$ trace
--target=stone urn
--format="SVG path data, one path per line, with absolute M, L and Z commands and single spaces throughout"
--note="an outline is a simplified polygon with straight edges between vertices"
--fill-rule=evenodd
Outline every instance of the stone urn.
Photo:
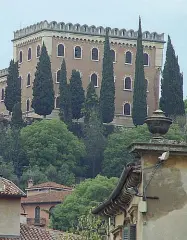
M 161 110 L 158 110 L 154 111 L 152 116 L 145 119 L 145 123 L 146 123 L 150 132 L 153 136 L 153 138 L 163 138 L 163 134 L 164 135 L 168 132 L 169 128 L 172 123 L 172 119 L 169 118 L 165 116 L 164 112 Z

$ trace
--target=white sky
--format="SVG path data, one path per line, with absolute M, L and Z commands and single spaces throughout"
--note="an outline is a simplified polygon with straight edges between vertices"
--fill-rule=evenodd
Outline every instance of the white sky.
M 165 40 L 167 40 L 167 35 L 170 34 L 176 53 L 179 57 L 179 62 L 184 75 L 184 97 L 187 96 L 187 84 L 186 80 L 187 70 L 187 63 L 186 59 L 187 49 L 187 0 L 127 0 L 93 0 L 55 0 L 51 1 L 47 0 L 34 0 L 30 1 L 26 0 L 0 0 L 0 27 L 1 31 L 0 44 L 0 69 L 3 68 L 8 67 L 13 52 L 11 40 L 13 37 L 13 31 L 17 30 L 40 21 L 46 20 L 51 21 L 59 21 L 93 25 L 99 26 L 99 25 L 112 27 L 131 29 L 137 30 L 138 24 L 138 16 L 141 15 L 142 21 L 142 30 L 155 31 L 159 33 L 165 32 Z

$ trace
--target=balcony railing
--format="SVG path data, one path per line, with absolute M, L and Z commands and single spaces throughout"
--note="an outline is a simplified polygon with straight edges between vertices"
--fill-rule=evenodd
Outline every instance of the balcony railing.
M 46 219 L 44 218 L 27 218 L 27 223 L 28 225 L 41 226 L 45 226 L 46 224 Z

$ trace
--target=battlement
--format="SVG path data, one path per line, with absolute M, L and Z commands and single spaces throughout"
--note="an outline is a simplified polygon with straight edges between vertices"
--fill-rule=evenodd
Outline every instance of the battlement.
M 7 68 L 0 70 L 0 77 L 6 76 L 8 73 L 8 68 Z
M 14 37 L 13 41 L 44 30 L 62 32 L 90 35 L 97 36 L 104 36 L 107 29 L 101 26 L 97 27 L 93 25 L 89 26 L 85 24 L 84 25 L 68 23 L 66 25 L 63 21 L 58 23 L 55 21 L 49 22 L 45 20 L 36 24 L 27 27 L 16 31 L 14 33 Z M 130 30 L 114 28 L 113 29 L 109 28 L 109 33 L 110 37 L 116 38 L 127 39 L 136 39 L 138 34 L 138 32 L 131 29 Z M 149 31 L 145 31 L 142 35 L 143 36 L 143 40 L 147 41 L 158 42 L 164 42 L 164 33 L 160 34 L 159 34 L 155 32 L 150 33 Z

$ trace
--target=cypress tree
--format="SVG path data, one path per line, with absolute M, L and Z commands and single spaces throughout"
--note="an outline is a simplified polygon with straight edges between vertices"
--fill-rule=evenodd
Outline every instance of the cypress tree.
M 84 112 L 85 117 L 84 119 L 85 123 L 88 123 L 90 118 L 91 112 L 93 112 L 93 110 L 98 111 L 98 104 L 99 106 L 98 96 L 97 96 L 93 82 L 91 81 L 88 86 L 87 88 L 87 92 L 85 102 L 85 114 Z
M 70 88 L 69 86 L 71 97 L 71 101 L 72 117 L 73 119 L 77 119 L 77 120 L 82 117 L 82 108 L 85 100 L 84 91 L 82 86 L 82 82 L 80 74 L 80 72 L 75 70 L 72 70 L 72 74 L 70 80 Z
M 10 112 L 12 112 L 13 108 L 16 103 L 21 102 L 21 88 L 19 78 L 18 62 L 14 62 L 14 60 L 11 60 L 10 63 L 8 70 L 7 81 L 7 86 L 5 90 L 5 96 L 4 103 L 6 107 L 6 109 Z
M 13 108 L 11 122 L 12 127 L 14 127 L 18 129 L 22 127 L 23 127 L 23 121 L 22 117 L 21 102 L 20 104 L 19 102 L 15 104 Z
M 109 123 L 113 121 L 115 109 L 115 88 L 114 79 L 113 60 L 111 54 L 109 39 L 108 33 L 109 31 L 107 27 L 106 31 L 104 48 L 104 52 L 102 70 L 102 79 L 100 95 L 100 112 L 102 120 L 105 123 Z
M 145 77 L 144 72 L 143 52 L 142 37 L 141 20 L 139 17 L 139 26 L 137 42 L 137 48 L 135 66 L 135 77 L 134 84 L 133 103 L 132 116 L 133 122 L 135 126 L 142 125 L 144 124 L 145 119 L 147 116 L 147 93 Z
M 178 58 L 175 54 L 175 51 L 171 42 L 171 40 L 170 36 L 168 36 L 168 40 L 166 54 L 166 58 L 162 75 L 161 84 L 161 93 L 160 104 L 160 108 L 165 112 L 166 116 L 169 116 L 175 119 L 178 116 L 183 116 L 185 113 L 185 111 L 183 99 L 183 76 L 180 72 L 180 68 L 178 62 Z
M 66 64 L 64 58 L 61 65 L 60 78 L 59 86 L 60 98 L 60 111 L 59 116 L 60 114 L 60 119 L 64 121 L 67 125 L 71 124 L 72 120 L 71 103 L 71 97 L 70 93 L 69 84 L 67 84 L 67 77 Z
M 45 117 L 50 114 L 54 108 L 54 95 L 53 82 L 51 70 L 51 64 L 50 59 L 45 45 L 44 42 L 41 50 L 41 54 L 39 58 L 39 61 L 36 68 L 35 77 L 33 87 L 33 94 L 32 107 L 37 114 L 42 115 Z

